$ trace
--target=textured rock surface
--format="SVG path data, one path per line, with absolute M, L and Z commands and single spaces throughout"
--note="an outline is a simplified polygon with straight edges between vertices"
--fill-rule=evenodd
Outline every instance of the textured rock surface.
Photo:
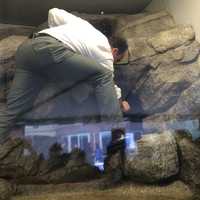
M 180 26 L 167 31 L 163 31 L 157 34 L 148 40 L 148 44 L 153 47 L 153 49 L 157 52 L 161 53 L 173 48 L 178 47 L 187 42 L 191 40 L 194 40 L 195 35 L 192 27 L 188 26 Z
M 192 139 L 191 135 L 185 131 L 181 130 L 183 131 L 179 130 L 181 131 L 177 131 L 176 137 L 179 150 L 180 158 L 180 167 L 181 165 L 180 172 L 180 179 L 186 183 L 193 187 L 193 189 L 198 189 L 200 186 L 200 170 L 199 172 L 200 166 L 200 160 L 199 156 L 200 152 L 200 148 L 199 143 L 195 143 Z
M 53 183 L 72 182 L 85 181 L 100 177 L 100 173 L 97 168 L 87 164 L 84 152 L 80 151 L 78 149 L 69 154 L 62 154 L 62 148 L 60 149 L 54 146 L 55 150 L 51 150 L 49 160 L 45 160 L 35 152 L 32 148 L 30 144 L 23 140 L 18 138 L 18 139 L 9 140 L 4 144 L 0 146 L 0 177 L 3 178 L 15 180 L 17 183 L 21 183 L 25 184 L 30 183 Z
M 35 27 L 29 26 L 16 25 L 8 24 L 0 24 L 0 40 L 7 37 L 11 35 L 22 35 L 26 36 L 32 33 L 33 30 L 34 32 Z
M 167 112 L 171 107 L 175 108 L 179 106 L 183 108 L 183 110 L 179 109 L 178 112 L 173 112 L 173 114 L 184 115 L 184 108 L 187 104 L 183 107 L 183 105 L 179 105 L 179 98 L 183 93 L 186 90 L 196 81 L 198 80 L 200 69 L 198 60 L 200 45 L 195 41 L 188 44 L 184 43 L 180 47 L 173 49 L 161 54 L 156 54 L 152 53 L 150 57 L 141 58 L 138 62 L 138 60 L 131 62 L 129 68 L 127 66 L 127 75 L 126 79 L 127 85 L 132 85 L 132 90 L 129 96 L 131 102 L 131 93 L 137 95 L 140 100 L 141 108 L 142 108 L 139 112 L 144 114 L 151 115 L 158 113 Z M 185 95 L 184 97 L 185 101 L 189 101 L 189 99 L 196 100 L 196 92 L 190 90 L 190 97 Z M 193 114 L 191 106 L 195 109 L 196 105 L 190 105 L 190 115 Z
M 184 116 L 190 116 L 191 114 L 195 117 L 196 115 L 197 117 L 199 116 L 200 102 L 200 94 L 199 90 L 200 82 L 199 80 L 197 80 L 189 87 L 183 92 L 182 93 L 177 102 L 177 105 L 172 107 L 168 112 L 169 114 L 176 113 L 177 113 L 178 116 L 176 117 L 178 118 L 180 114 Z
M 0 60 L 0 63 L 5 63 L 9 61 L 15 57 L 15 53 L 18 47 L 21 43 L 27 39 L 27 37 L 25 36 L 10 36 L 6 38 L 1 40 L 0 43 L 0 55 L 3 55 Z
M 143 13 L 136 15 L 110 15 L 100 16 L 111 19 L 116 32 L 126 37 L 129 45 L 129 64 L 125 65 L 118 65 L 115 73 L 116 81 L 123 90 L 123 97 L 127 99 L 132 106 L 133 109 L 129 112 L 129 116 L 138 115 L 144 116 L 149 115 L 151 116 L 144 121 L 153 121 L 157 123 L 156 126 L 165 129 L 160 123 L 166 119 L 174 119 L 195 117 L 199 115 L 200 101 L 199 88 L 200 67 L 199 63 L 200 45 L 195 39 L 195 34 L 190 26 L 177 26 L 171 17 L 165 12 L 154 14 Z M 98 170 L 86 164 L 84 160 L 77 157 L 68 158 L 62 165 L 49 165 L 49 162 L 41 159 L 32 149 L 29 144 L 21 140 L 15 140 L 7 143 L 0 147 L 0 177 L 6 177 L 19 180 L 24 183 L 33 181 L 37 182 L 54 183 L 66 181 L 76 181 L 85 180 L 99 176 Z M 137 151 L 128 156 L 125 165 L 125 173 L 133 180 L 137 180 L 150 183 L 159 181 L 176 175 L 179 171 L 179 164 L 176 141 L 171 133 L 166 132 L 162 134 L 155 134 L 145 135 L 137 144 Z M 97 114 L 96 102 L 95 102 L 91 87 L 87 84 L 68 89 L 63 92 L 66 86 L 62 83 L 59 85 L 48 85 L 41 92 L 35 104 L 42 104 L 23 117 L 28 120 L 65 119 L 73 119 L 82 118 L 83 121 L 88 116 L 92 116 Z M 6 94 L 11 84 L 15 68 L 15 52 L 17 48 L 27 37 L 34 28 L 21 26 L 1 25 L 0 30 L 0 111 L 5 108 Z M 181 152 L 181 178 L 186 182 L 195 185 L 199 185 L 199 148 L 189 139 L 184 138 L 177 141 Z M 110 161 L 113 168 L 117 168 L 119 163 L 116 161 L 120 158 L 120 154 L 116 154 Z M 96 20 L 100 17 L 89 15 L 79 15 L 91 20 Z
M 150 14 L 146 14 L 146 16 L 142 16 L 139 18 L 134 20 L 126 21 L 126 24 L 122 24 L 122 26 L 120 27 L 118 27 L 117 33 L 122 35 L 127 38 L 139 38 L 143 37 L 144 38 L 152 36 L 157 33 L 161 31 L 167 30 L 175 26 L 174 22 L 171 16 L 168 15 L 167 12 L 159 12 L 161 13 Z M 124 22 L 123 18 L 122 19 Z M 158 25 L 159 23 L 159 27 Z
M 10 183 L 5 180 L 1 179 L 0 180 L 0 200 L 10 200 L 11 197 L 14 192 L 13 193 L 13 189 Z
M 116 81 L 123 91 L 123 97 L 127 99 L 133 108 L 129 113 L 130 117 L 136 115 L 144 116 L 158 114 L 172 116 L 181 116 L 185 117 L 198 115 L 198 108 L 200 105 L 200 100 L 198 94 L 198 81 L 200 73 L 199 60 L 200 47 L 199 43 L 195 41 L 193 29 L 189 26 L 176 25 L 171 16 L 164 12 L 153 14 L 143 13 L 135 15 L 103 15 L 99 16 L 76 13 L 82 17 L 93 22 L 101 18 L 109 18 L 113 27 L 113 31 L 126 37 L 129 44 L 129 65 L 118 65 L 115 71 Z M 59 119 L 63 118 L 74 119 L 78 118 L 82 120 L 87 116 L 93 116 L 98 114 L 96 103 L 90 85 L 86 83 L 81 84 L 74 88 L 70 88 L 64 91 L 65 86 L 63 82 L 62 84 L 58 85 L 49 84 L 40 94 L 36 102 L 41 102 L 41 105 L 35 107 L 32 112 L 26 115 L 25 118 L 30 120 L 43 119 Z M 2 54 L 1 60 L 5 60 L 0 65 L 0 74 L 1 82 L 5 82 L 8 84 L 2 84 L 0 90 L 0 98 L 1 102 L 5 101 L 5 94 L 10 84 L 9 80 L 12 80 L 13 71 L 15 66 L 13 54 L 16 48 L 24 38 L 13 36 L 2 41 L 0 45 Z M 8 33 L 10 29 L 2 25 L 1 29 Z M 20 29 L 19 25 L 17 29 L 15 26 L 15 33 L 19 33 L 18 29 L 24 30 L 23 25 Z M 13 42 L 9 39 L 17 40 L 17 42 Z M 77 106 L 72 106 L 75 102 Z M 79 91 L 85 91 L 84 93 Z
M 142 115 L 142 116 L 159 114 L 170 117 L 177 117 L 181 116 L 186 118 L 198 115 L 199 100 L 198 93 L 198 82 L 200 69 L 199 66 L 199 57 L 200 47 L 199 43 L 194 40 L 194 32 L 190 26 L 176 26 L 170 18 L 162 12 L 156 15 L 148 16 L 143 17 L 143 24 L 141 20 L 137 20 L 141 23 L 133 22 L 127 27 L 133 27 L 132 29 L 128 28 L 124 28 L 124 32 L 132 32 L 124 36 L 128 37 L 130 57 L 129 55 L 129 66 L 120 66 L 117 73 L 119 82 L 128 100 L 134 109 L 130 113 L 130 115 Z M 149 28 L 150 31 L 146 30 L 147 27 L 151 27 L 151 23 L 147 20 L 149 18 L 155 23 L 153 27 L 157 25 L 157 29 Z M 165 29 L 159 26 L 160 24 L 164 24 Z M 165 20 L 159 23 L 158 20 Z M 142 24 L 143 28 L 138 29 Z M 146 17 L 147 23 L 144 22 Z M 135 101 L 137 96 L 138 102 Z M 167 23 L 163 23 L 167 19 Z
M 176 141 L 172 133 L 168 132 L 165 132 L 161 134 L 152 134 L 144 135 L 137 143 L 137 149 L 135 152 L 128 155 L 125 162 L 125 172 L 126 176 L 132 180 L 136 180 L 141 182 L 150 183 L 157 182 L 171 177 L 178 174 L 179 170 L 179 163 L 178 158 Z
M 14 35 L 16 36 L 10 36 L 0 40 L 0 56 L 1 54 L 0 61 L 0 102 L 5 102 L 6 96 L 6 92 L 9 88 L 14 75 L 15 67 L 15 53 L 19 45 L 24 42 L 27 38 L 26 36 L 18 35 L 20 36 Z
M 67 159 L 62 158 L 61 160 L 65 160 L 65 162 L 56 169 L 52 170 L 52 166 L 48 165 L 47 168 L 47 172 L 40 176 L 36 176 L 39 182 L 50 183 L 55 183 L 74 182 L 86 181 L 91 180 L 100 177 L 100 173 L 98 169 L 86 163 L 85 155 L 84 152 L 83 152 L 78 149 L 74 149 L 67 157 Z M 44 172 L 46 171 L 43 168 Z
M 38 164 L 39 158 L 32 148 L 31 145 L 24 141 L 20 139 L 16 139 L 14 140 L 10 140 L 8 141 L 4 144 L 0 146 L 0 177 L 12 178 L 12 179 L 36 175 L 36 174 L 38 170 Z

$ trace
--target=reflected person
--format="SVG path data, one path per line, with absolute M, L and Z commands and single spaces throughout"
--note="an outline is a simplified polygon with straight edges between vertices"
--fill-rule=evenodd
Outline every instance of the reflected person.
M 39 93 L 47 81 L 60 82 L 67 80 L 71 83 L 77 83 L 86 80 L 92 85 L 96 99 L 100 115 L 103 120 L 111 119 L 114 121 L 118 121 L 122 120 L 122 114 L 121 109 L 125 111 L 129 109 L 128 103 L 121 100 L 121 89 L 115 85 L 113 79 L 113 64 L 121 59 L 124 55 L 128 47 L 125 39 L 118 37 L 111 37 L 108 41 L 108 38 L 87 21 L 64 10 L 55 8 L 49 10 L 48 20 L 49 28 L 43 30 L 38 33 L 31 39 L 24 42 L 18 49 L 16 53 L 16 70 L 13 83 L 7 97 L 7 106 L 6 111 L 0 113 L 0 142 L 4 142 L 8 138 L 10 129 L 20 117 L 22 115 L 31 109 Z M 70 86 L 66 84 L 66 88 Z

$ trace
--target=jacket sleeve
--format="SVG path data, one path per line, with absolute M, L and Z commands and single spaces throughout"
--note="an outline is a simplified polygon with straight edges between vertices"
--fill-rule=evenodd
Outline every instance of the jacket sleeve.
M 71 23 L 73 23 L 75 20 L 80 19 L 80 18 L 64 10 L 56 8 L 53 8 L 49 10 L 48 15 L 48 24 L 50 28 L 53 27 L 66 24 Z
M 114 81 L 114 74 L 113 63 L 113 59 L 109 58 L 111 59 L 104 59 L 104 63 L 102 60 L 100 63 L 102 66 L 112 71 L 113 71 L 112 76 Z M 119 99 L 122 97 L 121 89 L 115 84 L 114 86 L 118 100 Z
M 121 94 L 121 89 L 116 85 L 115 84 L 115 89 L 117 96 L 118 99 L 120 99 L 122 95 Z

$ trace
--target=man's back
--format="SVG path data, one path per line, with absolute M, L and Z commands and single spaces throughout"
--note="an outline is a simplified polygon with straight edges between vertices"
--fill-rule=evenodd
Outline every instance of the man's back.
M 61 15 L 63 11 L 62 9 L 59 13 L 59 9 L 56 9 L 56 18 L 51 17 L 54 13 L 53 11 L 49 17 L 49 23 L 50 28 L 42 31 L 39 33 L 45 33 L 50 35 L 54 37 L 62 42 L 69 48 L 75 52 L 88 57 L 94 60 L 103 66 L 113 71 L 113 58 L 110 45 L 107 38 L 98 30 L 85 20 L 75 16 L 65 11 L 66 16 Z M 61 18 L 60 22 L 57 20 Z

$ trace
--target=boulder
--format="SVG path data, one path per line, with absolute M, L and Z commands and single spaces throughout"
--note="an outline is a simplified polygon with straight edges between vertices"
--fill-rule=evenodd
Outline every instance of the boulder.
M 115 32 L 120 35 L 121 35 L 126 38 L 146 38 L 150 37 L 159 32 L 167 30 L 172 28 L 176 25 L 175 24 L 172 17 L 166 12 L 164 11 L 156 13 L 151 13 L 150 14 L 146 13 L 146 15 L 134 20 L 126 21 L 126 24 L 122 24 L 122 27 L 118 27 L 118 30 Z M 123 18 L 123 17 L 120 17 L 119 21 L 124 19 Z M 158 25 L 159 23 L 159 27 Z
M 186 108 L 188 111 L 185 117 L 192 116 L 196 116 L 198 109 L 194 109 L 199 107 L 198 100 L 198 94 L 197 90 L 193 90 L 193 88 L 197 88 L 199 76 L 199 60 L 200 46 L 198 42 L 194 40 L 194 32 L 191 26 L 177 26 L 174 25 L 170 26 L 166 26 L 167 30 L 159 30 L 150 33 L 147 31 L 141 32 L 136 38 L 134 30 L 132 31 L 132 35 L 128 36 L 129 50 L 129 64 L 125 66 L 118 66 L 118 71 L 116 70 L 117 83 L 122 89 L 124 98 L 128 100 L 133 109 L 129 112 L 129 116 L 141 116 L 168 115 L 169 118 L 177 115 L 184 115 Z M 140 25 L 138 23 L 132 22 L 132 24 L 135 28 Z M 151 18 L 154 22 L 159 18 Z M 156 48 L 163 48 L 162 52 Z M 162 20 L 165 16 L 160 14 Z M 147 16 L 142 18 L 144 19 L 151 16 Z M 143 26 L 150 26 L 144 23 Z M 192 103 L 194 100 L 195 104 Z
M 176 104 L 167 111 L 166 115 L 176 114 L 175 118 L 185 118 L 190 117 L 194 118 L 199 116 L 200 100 L 200 94 L 199 90 L 200 82 L 198 79 L 197 81 L 193 82 L 193 84 L 184 91 L 183 91 L 178 100 Z
M 166 31 L 171 28 L 175 27 L 174 21 L 173 20 L 171 16 L 170 16 L 165 12 L 161 12 L 153 14 L 148 14 L 144 15 L 139 18 L 135 19 L 131 19 L 125 23 L 121 23 L 121 21 L 125 21 L 122 19 L 126 19 L 126 16 L 120 16 L 117 21 L 118 26 L 117 27 L 116 33 L 126 38 L 129 46 L 129 62 L 137 60 L 146 57 L 150 57 L 156 54 L 156 52 L 153 47 L 149 45 L 148 40 L 156 34 L 162 31 Z M 129 20 L 128 16 L 127 17 Z
M 180 173 L 179 175 L 181 180 L 185 182 L 187 184 L 191 186 L 193 190 L 199 189 L 200 185 L 200 160 L 199 156 L 200 152 L 200 148 L 199 143 L 194 142 L 191 135 L 188 131 L 184 130 L 177 130 L 176 133 L 176 138 L 178 146 L 180 162 Z
M 133 61 L 141 58 L 148 57 L 152 56 L 156 54 L 155 50 L 150 46 L 148 44 L 146 39 L 142 38 L 138 38 L 130 37 L 132 38 L 128 38 L 127 43 L 128 41 L 129 51 L 129 57 L 130 55 L 129 61 Z
M 172 104 L 170 108 L 164 112 L 153 114 L 150 116 L 145 118 L 143 122 L 143 126 L 145 130 L 149 131 L 150 130 L 158 131 L 162 130 L 171 129 L 177 130 L 178 129 L 185 129 L 194 132 L 194 131 L 198 132 L 193 134 L 195 138 L 197 133 L 199 136 L 199 112 L 200 104 L 199 85 L 200 83 L 198 79 L 197 81 L 193 82 L 187 89 L 183 90 L 179 97 L 174 97 L 176 101 L 174 105 Z
M 137 146 L 136 150 L 128 155 L 125 162 L 125 174 L 129 179 L 146 183 L 153 183 L 162 181 L 172 177 L 178 174 L 179 170 L 179 163 L 177 151 L 177 147 L 175 138 L 171 132 L 167 131 L 160 134 L 155 134 L 157 133 L 145 135 L 137 142 Z
M 148 39 L 148 41 L 149 45 L 153 47 L 156 52 L 161 53 L 174 48 L 178 47 L 188 42 L 189 41 L 194 40 L 195 34 L 193 28 L 190 26 L 179 26 L 181 27 L 176 27 L 172 29 L 165 31 L 159 32 L 161 33 L 156 34 L 151 38 Z
M 198 81 L 200 73 L 199 61 L 198 61 L 200 45 L 196 42 L 191 43 L 180 47 L 166 52 L 166 53 L 153 55 L 154 56 L 130 63 L 126 70 L 130 73 L 127 73 L 125 78 L 122 79 L 124 86 L 128 85 L 130 90 L 127 99 L 131 102 L 133 97 L 133 93 L 137 95 L 142 109 L 139 112 L 142 114 L 150 115 L 161 114 L 165 115 L 168 110 L 171 113 L 179 115 L 188 107 L 189 109 L 189 114 L 191 115 L 195 114 L 190 107 L 198 107 L 198 94 L 197 90 L 198 86 Z M 194 104 L 189 103 L 190 98 L 192 102 L 194 99 L 196 103 Z M 182 101 L 188 101 L 183 105 Z M 195 49 L 192 53 L 191 49 Z M 133 110 L 132 114 L 136 114 Z M 194 91 L 193 88 L 196 88 Z

